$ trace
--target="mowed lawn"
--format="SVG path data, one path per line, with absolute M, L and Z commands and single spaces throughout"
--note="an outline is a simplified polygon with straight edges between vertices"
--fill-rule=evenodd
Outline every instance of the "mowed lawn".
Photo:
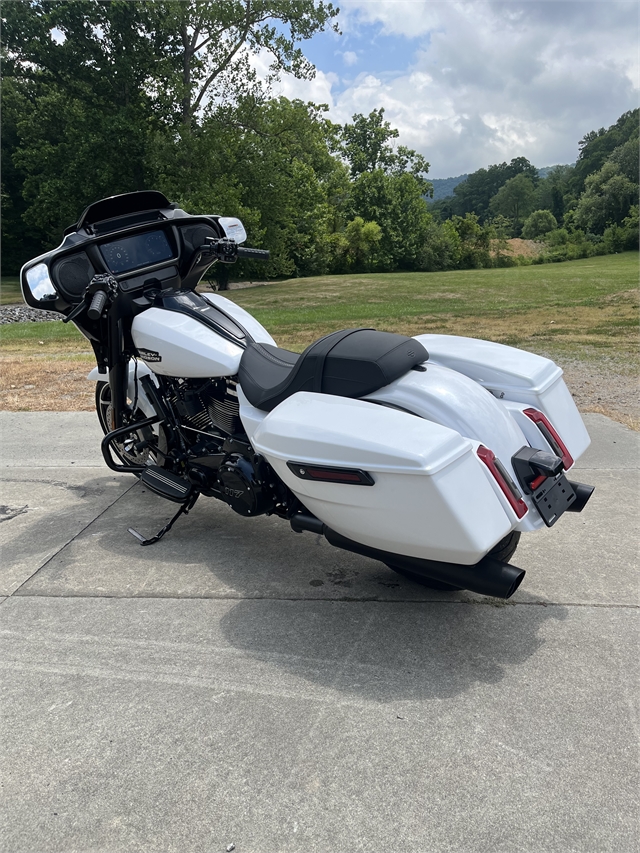
M 638 371 L 638 252 L 561 263 L 494 270 L 476 270 L 436 273 L 342 275 L 291 280 L 224 293 L 258 318 L 281 346 L 298 352 L 322 335 L 336 329 L 363 326 L 413 335 L 425 332 L 462 335 L 498 341 L 552 357 L 564 366 L 577 362 L 589 364 L 595 378 L 601 371 L 627 377 L 628 388 L 635 387 L 632 378 Z M 72 324 L 49 322 L 0 325 L 0 408 L 14 409 L 91 409 L 93 386 L 84 379 L 94 360 L 89 345 Z
M 323 334 L 339 328 L 366 326 L 413 335 L 425 332 L 462 335 L 485 338 L 539 352 L 564 354 L 583 359 L 605 356 L 616 359 L 624 370 L 638 357 L 638 253 L 632 252 L 563 263 L 511 268 L 430 273 L 345 275 L 291 280 L 263 287 L 232 291 L 226 295 L 257 317 L 273 334 L 279 345 L 298 351 Z

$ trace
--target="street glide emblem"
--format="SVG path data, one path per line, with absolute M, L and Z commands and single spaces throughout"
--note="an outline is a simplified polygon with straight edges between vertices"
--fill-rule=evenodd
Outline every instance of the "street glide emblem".
M 159 352 L 138 348 L 138 353 L 140 357 L 145 361 L 154 363 L 161 362 L 162 358 Z

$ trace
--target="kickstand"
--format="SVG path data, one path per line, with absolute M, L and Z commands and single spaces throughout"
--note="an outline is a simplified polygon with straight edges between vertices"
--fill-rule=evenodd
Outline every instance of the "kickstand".
M 142 546 L 147 546 L 157 543 L 168 532 L 179 517 L 183 514 L 188 514 L 195 504 L 198 498 L 200 493 L 196 491 L 185 503 L 183 503 L 178 511 L 166 525 L 153 537 L 146 539 L 138 532 L 132 528 L 128 528 L 128 532 L 132 534 L 135 538 L 139 540 Z

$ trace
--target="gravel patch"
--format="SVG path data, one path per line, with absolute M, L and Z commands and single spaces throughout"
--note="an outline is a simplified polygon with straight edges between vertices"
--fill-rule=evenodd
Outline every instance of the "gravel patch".
M 6 306 L 0 307 L 0 325 L 22 322 L 41 322 L 58 321 L 62 319 L 63 315 L 55 312 L 44 311 L 39 309 L 35 309 L 25 305 L 18 306 Z

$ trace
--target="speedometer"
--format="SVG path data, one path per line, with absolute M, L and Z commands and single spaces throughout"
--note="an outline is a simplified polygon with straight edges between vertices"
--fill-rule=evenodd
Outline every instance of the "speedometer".
M 131 267 L 130 257 L 126 247 L 121 244 L 116 243 L 113 243 L 102 246 L 102 253 L 111 271 L 115 273 L 125 271 Z
M 167 242 L 166 238 L 162 232 L 156 231 L 147 235 L 145 239 L 145 248 L 150 258 L 166 258 Z

